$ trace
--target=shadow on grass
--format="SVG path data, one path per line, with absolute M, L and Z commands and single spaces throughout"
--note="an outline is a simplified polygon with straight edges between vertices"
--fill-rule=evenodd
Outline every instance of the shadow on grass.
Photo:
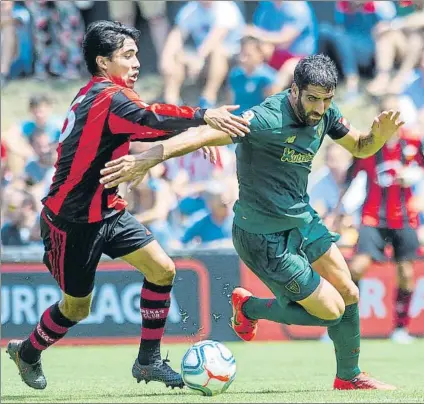
M 165 397 L 186 396 L 201 397 L 201 396 L 188 390 L 181 391 L 174 391 L 151 393 L 130 393 L 104 394 L 86 395 L 80 398 L 85 400 L 98 399 L 104 399 L 144 397 Z M 228 391 L 223 394 L 228 395 L 232 395 L 253 394 L 257 395 L 278 394 L 309 393 L 325 392 L 329 389 L 308 389 L 288 390 L 278 389 L 274 390 L 270 389 L 266 390 Z M 44 395 L 25 394 L 27 395 L 2 395 L 2 401 L 20 402 L 20 400 L 31 399 L 31 402 L 46 402 L 46 396 Z M 54 400 L 59 400 L 63 402 L 68 399 L 63 396 L 59 395 L 54 397 Z M 72 402 L 72 398 L 70 398 L 70 402 Z

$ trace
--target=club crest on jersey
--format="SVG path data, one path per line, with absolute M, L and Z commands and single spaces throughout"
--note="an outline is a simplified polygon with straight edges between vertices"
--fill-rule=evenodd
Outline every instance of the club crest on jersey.
M 324 130 L 324 120 L 321 120 L 319 124 L 317 126 L 316 132 L 319 138 L 321 138 L 323 134 Z
M 296 280 L 292 280 L 292 281 L 285 285 L 285 287 L 286 289 L 294 294 L 299 294 L 300 292 L 300 286 Z
M 248 110 L 242 113 L 242 117 L 248 121 L 251 121 L 254 117 L 255 116 L 253 111 L 252 110 Z

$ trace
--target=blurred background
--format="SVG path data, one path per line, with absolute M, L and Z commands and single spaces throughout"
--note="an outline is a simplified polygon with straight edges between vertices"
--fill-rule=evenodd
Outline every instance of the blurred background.
M 51 183 L 56 155 L 56 147 L 66 110 L 78 90 L 89 77 L 83 62 L 81 44 L 87 24 L 100 19 L 117 20 L 140 29 L 139 57 L 142 67 L 136 90 L 145 102 L 162 102 L 210 107 L 233 103 L 241 105 L 240 112 L 263 101 L 267 96 L 290 86 L 295 65 L 301 57 L 320 52 L 327 53 L 335 60 L 340 73 L 336 102 L 355 127 L 366 131 L 383 102 L 399 108 L 406 123 L 405 131 L 418 138 L 424 137 L 424 10 L 421 1 L 319 1 L 190 1 L 13 1 L 1 0 L 1 238 L 3 269 L 2 306 L 3 337 L 26 334 L 55 294 L 54 285 L 40 263 L 42 247 L 38 221 L 42 198 Z M 227 323 L 228 297 L 232 287 L 241 283 L 267 295 L 236 258 L 231 239 L 232 207 L 238 195 L 234 147 L 221 147 L 217 165 L 212 165 L 198 152 L 156 166 L 137 190 L 127 195 L 130 211 L 153 232 L 160 243 L 176 260 L 181 274 L 177 280 L 176 297 L 167 335 L 197 334 L 233 339 Z M 366 184 L 362 176 L 351 177 L 352 158 L 337 145 L 325 142 L 316 159 L 310 178 L 311 204 L 321 215 L 329 228 L 341 234 L 340 247 L 349 260 L 357 241 L 361 207 L 366 195 Z M 363 326 L 370 337 L 390 335 L 395 271 L 393 265 L 373 266 L 367 276 L 362 309 Z M 139 317 L 129 312 L 137 306 L 128 291 L 139 279 L 138 275 L 123 270 L 122 263 L 108 264 L 98 272 L 99 291 L 107 285 L 113 288 L 97 295 L 121 307 L 121 317 L 107 311 L 100 313 L 100 303 L 94 303 L 94 315 L 85 324 L 137 324 Z M 424 336 L 424 268 L 421 260 L 417 265 L 417 296 L 412 304 L 413 316 L 412 333 Z M 97 336 L 132 335 L 130 327 L 100 329 Z M 423 211 L 424 185 L 422 181 L 413 186 L 417 209 Z M 262 337 L 267 339 L 290 337 L 289 326 L 282 334 L 271 327 Z M 300 331 L 293 338 L 316 338 L 323 330 Z M 185 290 L 191 283 L 197 291 L 196 299 L 188 299 Z M 419 238 L 424 246 L 424 221 L 421 215 Z M 150 145 L 134 143 L 130 152 L 137 152 Z M 79 336 L 93 336 L 93 332 L 78 330 Z M 206 303 L 214 317 L 201 308 Z M 339 197 L 347 188 L 347 192 L 339 205 Z

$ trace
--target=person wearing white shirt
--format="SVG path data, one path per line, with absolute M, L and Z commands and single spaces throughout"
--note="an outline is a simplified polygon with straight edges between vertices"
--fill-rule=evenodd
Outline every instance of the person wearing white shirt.
M 205 87 L 203 89 L 199 105 L 203 108 L 209 108 L 215 104 L 218 92 L 228 73 L 230 59 L 239 52 L 242 33 L 244 26 L 244 19 L 238 6 L 232 1 L 190 1 L 178 12 L 176 19 L 176 24 L 168 36 L 161 59 L 160 68 L 165 80 L 164 99 L 166 103 L 178 104 L 180 100 L 180 90 L 187 73 L 191 80 L 196 80 L 207 63 L 208 67 Z M 190 36 L 194 43 L 194 50 L 187 46 L 186 41 Z

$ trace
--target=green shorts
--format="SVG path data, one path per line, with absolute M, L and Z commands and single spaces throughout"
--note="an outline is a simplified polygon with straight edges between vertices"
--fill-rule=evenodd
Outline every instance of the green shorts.
M 312 214 L 313 218 L 312 222 L 298 229 L 303 238 L 302 250 L 305 254 L 309 262 L 312 263 L 321 257 L 324 253 L 328 251 L 332 244 L 338 241 L 341 236 L 337 233 L 329 231 L 317 213 L 313 210 Z
M 320 276 L 312 269 L 311 264 L 328 250 L 333 242 L 337 240 L 337 236 L 330 233 L 317 215 L 311 223 L 303 228 L 298 228 L 271 234 L 256 234 L 248 232 L 233 224 L 233 243 L 238 254 L 243 261 L 273 293 L 277 297 L 292 301 L 303 300 L 314 292 L 320 283 Z

